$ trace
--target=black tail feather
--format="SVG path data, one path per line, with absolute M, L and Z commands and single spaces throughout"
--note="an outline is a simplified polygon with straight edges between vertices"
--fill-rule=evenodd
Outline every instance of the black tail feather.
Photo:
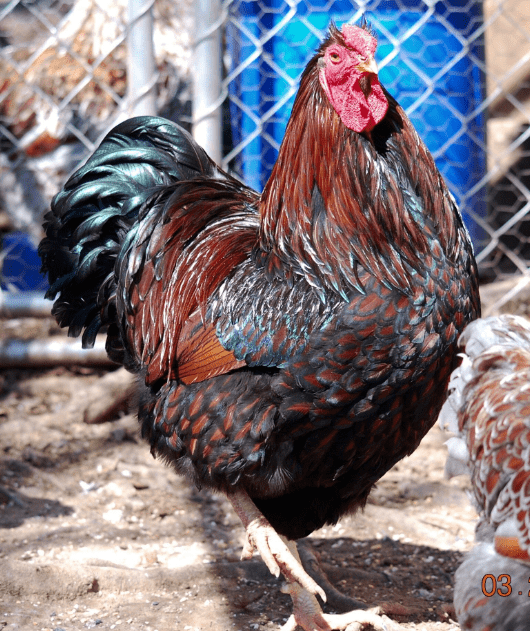
M 60 325 L 69 327 L 69 335 L 77 336 L 85 329 L 82 341 L 84 348 L 93 346 L 96 334 L 101 327 L 114 323 L 116 288 L 114 278 L 114 266 L 127 235 L 133 228 L 143 207 L 157 191 L 177 181 L 201 178 L 226 178 L 223 173 L 183 128 L 162 118 L 150 117 L 137 117 L 120 124 L 109 133 L 92 156 L 68 181 L 52 202 L 51 211 L 45 218 L 46 237 L 39 246 L 39 254 L 42 260 L 42 272 L 48 274 L 50 286 L 46 297 L 56 299 L 52 312 Z M 111 346 L 118 347 L 117 340 L 108 340 Z

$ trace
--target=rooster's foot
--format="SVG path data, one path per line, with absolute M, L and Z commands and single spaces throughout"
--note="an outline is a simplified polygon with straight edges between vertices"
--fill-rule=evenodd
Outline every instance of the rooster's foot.
M 324 614 L 315 595 L 320 596 L 324 602 L 327 594 L 307 573 L 302 566 L 295 542 L 289 541 L 278 534 L 244 491 L 236 491 L 227 495 L 246 530 L 247 538 L 242 554 L 242 559 L 250 559 L 255 549 L 259 552 L 263 560 L 273 575 L 278 576 L 282 573 L 287 582 L 285 589 L 291 596 L 293 603 L 293 614 L 280 631 L 294 631 L 299 626 L 305 631 L 362 631 L 370 627 L 376 631 L 395 631 L 398 627 L 389 619 L 381 614 L 380 608 L 368 609 L 361 609 L 362 603 L 353 602 L 358 605 L 354 610 L 344 614 Z
M 326 598 L 324 590 L 310 577 L 304 569 L 297 554 L 294 556 L 292 550 L 288 547 L 286 539 L 278 534 L 244 491 L 238 491 L 227 496 L 245 527 L 247 539 L 241 556 L 242 560 L 251 558 L 254 550 L 258 551 L 269 570 L 277 578 L 281 572 L 288 582 L 297 584 L 311 595 L 319 595 L 325 602 Z
M 293 604 L 293 614 L 279 631 L 295 631 L 299 626 L 305 631 L 360 631 L 370 628 L 376 631 L 397 631 L 398 627 L 388 618 L 382 614 L 382 610 L 378 607 L 369 609 L 364 604 L 352 599 L 348 599 L 353 606 L 353 610 L 343 614 L 324 614 L 315 596 L 303 589 L 298 582 L 289 581 L 282 590 L 290 594 Z M 296 559 L 301 560 L 295 542 L 289 541 L 287 545 Z M 332 587 L 326 576 L 327 587 Z M 342 595 L 335 590 L 336 594 Z
M 297 583 L 288 583 L 283 590 L 289 593 L 293 601 L 293 614 L 279 631 L 294 631 L 299 627 L 305 631 L 360 631 L 370 628 L 376 631 L 397 631 L 398 627 L 388 618 L 381 614 L 380 608 L 360 609 L 343 614 L 324 614 L 318 602 L 314 596 L 301 588 Z
M 298 553 L 303 565 L 307 572 L 324 590 L 326 594 L 326 602 L 329 608 L 339 612 L 349 612 L 355 610 L 365 610 L 369 608 L 366 604 L 347 595 L 339 591 L 330 581 L 312 548 L 311 543 L 307 540 L 301 540 L 297 542 Z M 396 602 L 380 602 L 378 606 L 379 612 L 393 617 L 402 618 L 408 618 L 420 612 L 417 608 L 406 606 Z
M 303 566 L 307 572 L 325 591 L 327 605 L 332 609 L 339 612 L 348 612 L 352 610 L 363 609 L 369 608 L 366 604 L 342 593 L 332 584 L 314 552 L 310 543 L 306 540 L 299 540 L 297 544 L 298 553 Z M 390 613 L 385 610 L 384 613 Z

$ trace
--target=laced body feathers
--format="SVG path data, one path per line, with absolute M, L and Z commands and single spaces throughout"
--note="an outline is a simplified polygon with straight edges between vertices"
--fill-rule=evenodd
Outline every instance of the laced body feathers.
M 40 251 L 56 302 L 53 310 L 59 322 L 90 346 L 99 328 L 106 327 L 108 355 L 141 376 L 139 421 L 152 450 L 198 484 L 226 492 L 239 487 L 248 493 L 279 533 L 295 539 L 364 505 L 374 482 L 403 456 L 411 453 L 437 417 L 456 358 L 456 337 L 480 312 L 477 277 L 471 244 L 457 209 L 431 157 L 398 104 L 384 91 L 379 92 L 389 103 L 380 122 L 361 134 L 345 126 L 318 79 L 327 45 L 352 47 L 335 28 L 305 70 L 276 165 L 261 196 L 218 168 L 182 128 L 162 119 L 145 117 L 130 120 L 114 129 L 54 200 Z M 362 88 L 370 97 L 370 76 L 364 71 Z

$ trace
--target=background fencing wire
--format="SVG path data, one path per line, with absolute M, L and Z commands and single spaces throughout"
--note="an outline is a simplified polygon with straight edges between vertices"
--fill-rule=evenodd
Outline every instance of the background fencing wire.
M 221 1 L 121 0 L 14 0 L 0 4 L 0 215 L 2 287 L 6 293 L 42 288 L 33 244 L 42 236 L 41 222 L 50 200 L 72 170 L 95 148 L 105 132 L 120 120 L 136 113 L 158 113 L 195 130 L 196 137 L 221 164 L 260 190 L 273 164 L 301 71 L 326 32 L 329 22 L 357 21 L 365 14 L 379 38 L 378 61 L 382 82 L 402 103 L 429 147 L 464 212 L 474 238 L 484 287 L 492 289 L 494 308 L 527 311 L 530 281 L 530 8 L 526 0 L 302 0 Z M 131 36 L 131 27 L 140 23 L 136 39 Z M 147 54 L 151 39 L 154 53 Z

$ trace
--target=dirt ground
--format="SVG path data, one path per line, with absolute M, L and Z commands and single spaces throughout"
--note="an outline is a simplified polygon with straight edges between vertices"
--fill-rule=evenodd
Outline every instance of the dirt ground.
M 246 562 L 239 561 L 244 531 L 225 498 L 198 491 L 153 457 L 139 436 L 134 414 L 123 411 L 115 422 L 96 425 L 65 421 L 65 412 L 105 371 L 83 368 L 56 368 L 44 370 L 4 370 L 0 375 L 0 630 L 66 631 L 88 629 L 146 631 L 230 631 L 277 628 L 290 614 L 290 599 L 280 591 L 281 581 L 271 576 L 258 557 Z M 403 615 L 392 616 L 407 629 L 457 631 L 451 604 L 453 573 L 473 539 L 475 515 L 466 494 L 467 479 L 444 480 L 445 436 L 435 427 L 412 457 L 398 464 L 379 484 L 364 512 L 344 520 L 337 526 L 316 531 L 308 540 L 333 584 L 347 594 L 373 605 L 384 602 L 401 603 Z M 19 336 L 26 322 L 2 323 L 4 332 L 14 326 Z M 53 331 L 52 323 L 40 320 L 36 326 Z

